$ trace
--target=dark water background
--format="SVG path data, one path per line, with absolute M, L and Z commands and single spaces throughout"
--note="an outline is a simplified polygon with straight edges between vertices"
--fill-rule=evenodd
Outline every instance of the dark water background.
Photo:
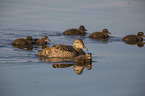
M 77 95 L 86 96 L 145 96 L 145 46 L 139 47 L 136 45 L 130 45 L 125 43 L 121 40 L 124 35 L 131 34 L 137 34 L 137 32 L 141 31 L 145 32 L 145 0 L 1 0 L 0 3 L 0 95 L 3 96 L 71 96 Z M 10 43 L 17 38 L 24 37 L 30 35 L 35 38 L 41 38 L 43 35 L 47 35 L 51 41 L 50 46 L 57 44 L 67 44 L 72 45 L 73 41 L 77 38 L 82 39 L 87 48 L 89 53 L 92 53 L 93 57 L 92 67 L 91 71 L 84 68 L 81 75 L 76 74 L 73 69 L 73 65 L 66 68 L 54 68 L 53 65 L 55 63 L 48 61 L 41 61 L 40 58 L 35 55 L 42 47 L 34 48 L 31 50 L 14 48 Z M 112 33 L 110 38 L 108 42 L 99 41 L 90 39 L 88 37 L 89 34 L 96 31 L 100 31 L 104 28 L 107 28 Z M 63 31 L 70 28 L 77 28 L 81 25 L 84 25 L 88 31 L 86 36 L 68 36 L 62 35 Z M 83 66 L 79 66 L 80 68 Z

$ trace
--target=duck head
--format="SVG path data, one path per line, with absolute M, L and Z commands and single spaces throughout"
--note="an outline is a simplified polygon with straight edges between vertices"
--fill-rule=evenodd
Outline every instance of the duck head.
M 139 36 L 143 38 L 144 37 L 145 37 L 144 33 L 142 32 L 138 32 L 137 36 Z
M 42 39 L 43 40 L 47 42 L 47 41 L 51 42 L 48 38 L 47 36 L 43 36 Z
M 88 51 L 88 50 L 85 46 L 82 40 L 80 39 L 76 39 L 73 44 L 73 47 L 76 48 L 84 49 L 84 50 Z
M 34 42 L 32 37 L 31 36 L 27 36 L 29 37 L 26 37 L 26 42 L 27 40 L 28 44 L 32 44 L 32 42 Z
M 107 30 L 109 29 L 103 29 L 102 32 L 106 34 L 112 34 Z
M 81 33 L 85 35 L 86 34 L 85 30 L 86 31 L 88 30 L 86 29 L 85 28 L 82 24 L 79 28 L 79 30 Z

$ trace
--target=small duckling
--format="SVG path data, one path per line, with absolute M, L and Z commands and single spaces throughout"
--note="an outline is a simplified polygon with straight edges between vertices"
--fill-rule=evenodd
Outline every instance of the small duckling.
M 34 40 L 33 44 L 42 45 L 46 45 L 48 40 L 50 42 L 51 42 L 48 38 L 47 36 L 44 36 L 40 39 L 34 39 Z
M 86 32 L 84 31 L 87 31 L 83 25 L 82 25 L 78 28 L 80 29 L 69 29 L 63 32 L 65 33 L 62 34 L 69 35 L 82 35 L 82 36 L 86 35 Z
M 102 32 L 95 32 L 89 35 L 89 38 L 102 39 L 108 39 L 109 37 L 108 33 L 109 34 L 112 34 L 107 30 L 109 29 L 103 29 Z
M 13 41 L 12 44 L 15 45 L 24 45 L 22 46 L 28 45 L 32 45 L 33 39 L 31 36 L 27 36 L 29 37 L 26 37 L 26 39 L 23 38 L 19 38 Z
M 80 55 L 76 57 L 75 57 L 73 61 L 77 63 L 84 63 L 84 64 L 88 62 L 91 62 L 92 60 L 92 54 L 90 53 L 85 54 L 87 55 Z
M 60 57 L 65 58 L 63 57 L 68 58 L 73 58 L 79 55 L 85 54 L 83 53 L 82 53 L 82 49 L 86 50 L 87 52 L 88 50 L 83 43 L 84 42 L 80 39 L 76 39 L 73 44 L 73 46 L 60 44 L 56 45 L 54 45 L 51 47 L 46 48 L 42 50 L 38 53 L 36 55 L 43 57 Z M 80 54 L 79 52 L 80 50 L 82 54 Z
M 129 35 L 125 36 L 122 40 L 128 42 L 142 42 L 143 41 L 143 37 L 145 37 L 144 33 L 142 32 L 138 32 L 138 34 L 136 35 Z

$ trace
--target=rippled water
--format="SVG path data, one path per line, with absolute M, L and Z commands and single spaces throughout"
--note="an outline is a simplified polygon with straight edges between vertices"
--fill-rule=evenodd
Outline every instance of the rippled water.
M 109 1 L 101 0 L 35 0 L 2 0 L 0 3 L 0 71 L 0 92 L 1 96 L 59 96 L 72 96 L 77 95 L 86 96 L 90 95 L 101 96 L 145 96 L 144 88 L 145 90 L 145 58 L 145 47 L 136 44 L 132 45 L 127 44 L 122 41 L 122 37 L 128 34 L 135 34 L 140 31 L 145 32 L 145 15 L 144 11 L 145 7 L 145 0 L 107 0 Z M 92 66 L 84 65 L 75 65 L 71 62 L 64 62 L 67 64 L 62 64 L 63 62 L 58 63 L 40 59 L 40 58 L 35 55 L 42 48 L 34 46 L 33 50 L 22 49 L 16 48 L 11 45 L 12 41 L 18 38 L 29 36 L 30 35 L 34 38 L 40 38 L 44 35 L 47 35 L 52 42 L 50 42 L 49 46 L 56 44 L 65 44 L 72 45 L 73 41 L 77 38 L 82 39 L 85 45 L 88 49 L 87 53 L 92 53 L 93 59 Z M 100 31 L 104 28 L 107 28 L 112 33 L 110 38 L 108 42 L 99 41 L 88 38 L 89 34 L 96 31 Z M 71 28 L 77 28 L 81 25 L 84 25 L 88 31 L 86 36 L 67 36 L 62 34 L 64 30 Z M 74 69 L 75 68 L 82 70 L 82 74 L 77 74 Z M 86 68 L 90 67 L 89 70 Z

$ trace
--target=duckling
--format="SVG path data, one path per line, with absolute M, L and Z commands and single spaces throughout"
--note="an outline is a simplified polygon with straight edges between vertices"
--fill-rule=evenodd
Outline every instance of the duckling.
M 79 55 L 85 54 L 81 52 L 81 53 L 78 52 L 83 50 L 82 49 L 86 50 L 87 52 L 88 50 L 83 43 L 84 42 L 80 39 L 76 39 L 73 44 L 73 46 L 60 44 L 56 45 L 54 45 L 51 47 L 46 48 L 42 50 L 38 53 L 36 55 L 44 57 L 60 57 L 73 58 Z
M 112 34 L 107 30 L 109 29 L 103 29 L 102 32 L 95 32 L 89 35 L 89 38 L 102 39 L 108 39 L 109 37 L 108 33 L 109 34 Z
M 143 37 L 145 37 L 144 33 L 142 32 L 138 32 L 138 34 L 136 35 L 129 35 L 125 36 L 122 40 L 128 42 L 142 42 L 143 41 Z
M 78 28 L 80 29 L 69 29 L 63 32 L 65 33 L 62 34 L 69 35 L 82 35 L 82 36 L 86 35 L 86 32 L 84 31 L 87 31 L 83 25 L 82 25 Z
M 47 41 L 51 42 L 48 38 L 47 36 L 44 36 L 40 39 L 34 39 L 34 40 L 33 44 L 42 45 L 48 44 L 47 43 Z
M 12 44 L 15 45 L 24 45 L 22 46 L 28 45 L 32 45 L 33 39 L 31 36 L 27 36 L 29 37 L 26 37 L 26 39 L 23 38 L 19 38 L 13 41 Z
M 91 62 L 92 60 L 92 54 L 90 53 L 85 54 L 87 55 L 80 55 L 76 57 L 75 57 L 73 61 L 79 63 L 84 63 L 85 64 L 87 62 Z

